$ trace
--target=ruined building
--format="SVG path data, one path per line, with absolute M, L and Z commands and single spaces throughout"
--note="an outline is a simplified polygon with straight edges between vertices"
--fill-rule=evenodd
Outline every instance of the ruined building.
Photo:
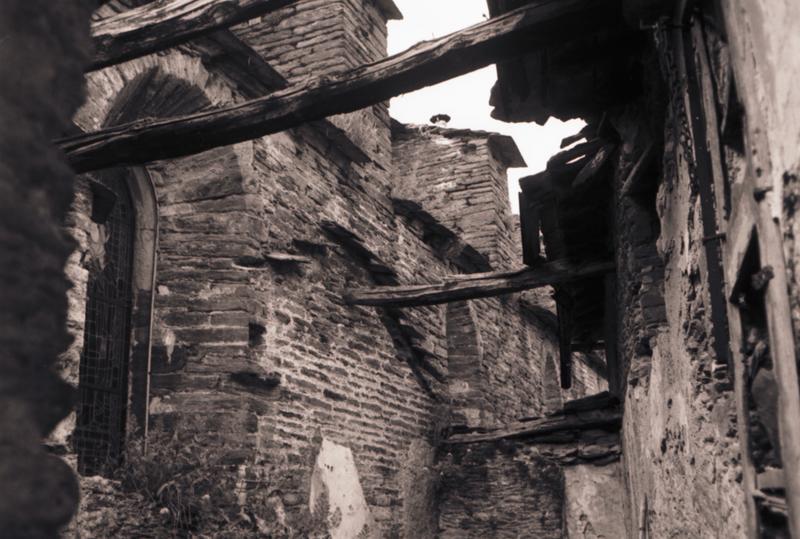
M 42 0 L 8 0 L 0 10 L 0 33 L 14 45 L 0 47 L 0 148 L 3 327 L 0 387 L 0 529 L 4 537 L 566 537 L 800 537 L 800 398 L 796 360 L 800 334 L 795 235 L 800 163 L 800 3 L 780 1 L 674 2 L 655 0 L 488 0 L 490 20 L 386 59 L 386 21 L 402 16 L 391 0 L 81 1 L 57 8 Z M 490 98 L 497 119 L 520 122 L 581 118 L 587 123 L 539 173 L 520 180 L 520 216 L 510 214 L 506 170 L 525 165 L 515 142 L 505 135 L 433 125 L 403 125 L 390 119 L 387 99 L 495 63 L 499 78 Z

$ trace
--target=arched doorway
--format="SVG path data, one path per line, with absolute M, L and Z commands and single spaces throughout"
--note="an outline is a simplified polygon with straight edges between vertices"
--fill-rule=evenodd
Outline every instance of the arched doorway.
M 128 185 L 129 172 L 123 168 L 95 175 L 90 181 L 92 196 L 92 221 L 95 225 L 95 236 L 89 261 L 90 269 L 87 285 L 84 343 L 79 370 L 79 397 L 75 432 L 73 438 L 80 472 L 84 474 L 100 473 L 116 465 L 120 457 L 125 437 L 126 417 L 128 408 L 134 252 L 136 229 L 135 209 Z

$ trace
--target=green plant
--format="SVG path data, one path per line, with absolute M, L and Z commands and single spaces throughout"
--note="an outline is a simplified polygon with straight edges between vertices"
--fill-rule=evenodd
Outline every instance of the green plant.
M 117 476 L 123 489 L 143 495 L 171 535 L 176 537 L 229 531 L 246 531 L 237 529 L 244 523 L 238 513 L 236 475 L 235 470 L 221 464 L 218 456 L 206 448 L 195 435 L 176 430 L 171 433 L 157 433 L 151 437 L 147 453 L 141 440 L 132 442 L 129 446 L 124 464 L 118 469 Z
M 279 457 L 273 464 L 244 467 L 226 462 L 226 446 L 210 448 L 204 435 L 207 430 L 187 422 L 168 431 L 150 431 L 146 451 L 142 440 L 133 441 L 129 445 L 124 463 L 116 473 L 123 491 L 136 494 L 147 500 L 149 515 L 130 515 L 135 519 L 155 520 L 159 528 L 158 537 L 226 537 L 237 538 L 256 537 L 280 539 L 308 538 L 327 539 L 327 505 L 311 514 L 306 507 L 295 514 L 291 527 L 287 524 L 281 499 L 283 485 L 281 469 L 286 469 Z

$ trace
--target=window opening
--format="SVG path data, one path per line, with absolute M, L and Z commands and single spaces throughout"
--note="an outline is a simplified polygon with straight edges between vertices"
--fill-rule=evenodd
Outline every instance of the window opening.
M 78 457 L 79 472 L 86 475 L 106 473 L 118 465 L 125 436 L 128 390 L 129 353 L 131 324 L 133 247 L 135 226 L 134 207 L 125 179 L 126 175 L 120 173 L 101 177 L 96 182 L 114 194 L 114 198 L 106 196 L 101 200 L 108 211 L 102 212 L 102 222 L 96 222 L 102 247 L 90 261 L 90 275 L 88 281 L 84 346 L 79 369 L 79 400 L 76 429 L 73 440 Z M 113 206 L 107 209 L 110 198 Z

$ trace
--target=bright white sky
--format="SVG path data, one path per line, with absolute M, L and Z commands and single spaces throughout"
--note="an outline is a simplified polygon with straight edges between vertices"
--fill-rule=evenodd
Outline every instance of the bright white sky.
M 581 121 L 573 120 L 565 123 L 552 119 L 543 127 L 533 123 L 504 123 L 491 118 L 489 102 L 491 88 L 496 80 L 496 71 L 494 65 L 444 83 L 392 99 L 390 112 L 393 117 L 404 123 L 427 124 L 431 116 L 442 112 L 452 117 L 448 127 L 493 131 L 513 136 L 530 168 L 509 169 L 509 191 L 513 212 L 517 212 L 518 200 L 518 178 L 543 170 L 548 158 L 559 150 L 560 140 L 575 133 L 584 125 Z M 400 52 L 420 41 L 435 38 L 488 19 L 488 11 L 486 0 L 394 0 L 405 17 L 403 21 L 389 21 L 389 54 Z

